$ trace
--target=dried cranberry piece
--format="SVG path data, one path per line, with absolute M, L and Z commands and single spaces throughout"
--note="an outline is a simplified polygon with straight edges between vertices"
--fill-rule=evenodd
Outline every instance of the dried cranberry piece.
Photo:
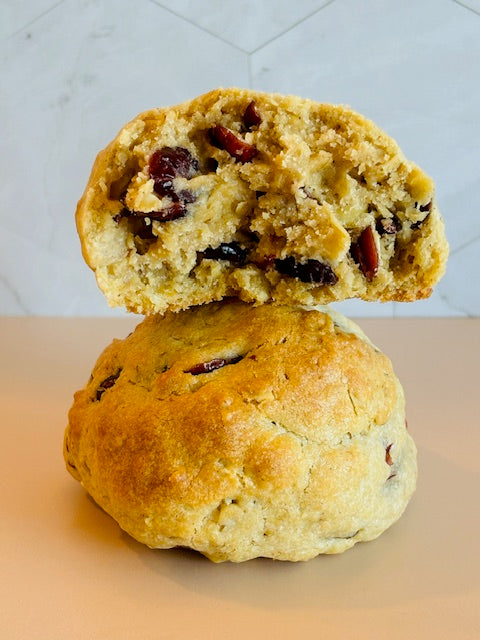
M 415 230 L 419 229 L 429 217 L 433 205 L 432 201 L 430 201 L 424 205 L 419 205 L 418 202 L 415 202 L 415 207 L 421 212 L 426 213 L 424 218 L 415 222 L 411 224 L 411 228 Z
M 385 234 L 390 235 L 396 235 L 401 229 L 402 225 L 398 217 L 394 213 L 391 218 L 379 218 L 376 222 L 376 229 L 380 236 Z
M 166 177 L 170 177 L 181 176 L 187 178 L 191 178 L 195 175 L 199 168 L 198 162 L 192 155 L 188 149 L 181 147 L 163 147 L 152 154 L 149 164 L 150 176 L 155 180 L 161 181 Z
M 149 163 L 149 175 L 154 181 L 154 191 L 159 195 L 165 195 L 174 190 L 173 181 L 176 175 L 176 171 L 172 159 L 172 153 L 173 149 L 169 148 L 164 148 L 166 149 L 158 150 L 152 154 Z
M 187 149 L 180 147 L 163 147 L 152 154 L 149 163 L 149 175 L 154 181 L 154 191 L 161 196 L 170 195 L 174 190 L 173 181 L 175 177 L 179 176 L 191 179 L 198 172 L 199 168 L 198 162 Z
M 262 119 L 257 107 L 256 103 L 253 99 L 247 107 L 245 111 L 243 116 L 243 120 L 244 124 L 247 129 L 251 129 L 252 127 L 260 125 L 262 121 Z
M 119 223 L 121 219 L 125 217 L 129 217 L 131 213 L 125 206 L 120 212 L 113 216 L 113 218 L 114 222 Z
M 99 401 L 106 390 L 113 387 L 121 372 L 120 368 L 116 373 L 109 376 L 101 382 L 99 386 L 96 391 L 96 400 Z
M 247 228 L 241 228 L 237 231 L 245 237 L 245 240 L 254 244 L 258 244 L 260 239 L 256 232 L 254 232 Z
M 430 212 L 432 207 L 432 201 L 430 201 L 424 205 L 421 205 L 418 207 L 420 212 Z M 415 203 L 415 207 L 417 207 L 419 203 Z
M 270 268 L 275 268 L 276 257 L 275 256 L 270 254 L 271 255 L 266 255 L 261 258 L 256 258 L 253 262 L 257 267 L 263 270 L 272 269 Z
M 415 230 L 417 230 L 425 223 L 428 218 L 430 214 L 428 212 L 424 219 L 418 221 L 411 224 L 411 228 Z
M 312 283 L 326 285 L 333 285 L 338 282 L 338 278 L 331 267 L 326 263 L 313 259 L 309 259 L 304 262 L 296 262 L 294 258 L 290 256 L 284 259 L 275 259 L 275 266 L 276 270 L 285 275 L 297 278 L 304 283 Z
M 129 229 L 132 234 L 146 240 L 153 240 L 157 237 L 153 232 L 152 224 L 147 224 L 145 218 L 151 217 L 150 215 L 139 212 L 131 212 L 128 208 L 124 207 L 121 212 L 114 216 L 114 221 L 118 223 L 123 218 L 129 219 Z
M 275 258 L 274 263 L 276 270 L 285 275 L 292 277 L 298 277 L 297 264 L 294 258 L 292 256 L 282 259 Z
M 155 220 L 164 222 L 174 220 L 185 216 L 188 212 L 187 205 L 194 202 L 196 198 L 195 194 L 187 190 L 183 190 L 179 193 L 173 192 L 169 195 L 173 201 L 171 205 L 165 207 L 159 211 L 150 212 L 145 215 Z
M 237 161 L 243 163 L 249 162 L 254 158 L 257 153 L 256 147 L 247 143 L 239 138 L 229 129 L 221 125 L 217 124 L 208 131 L 210 141 L 213 145 L 225 150 Z
M 151 218 L 158 221 L 165 222 L 175 220 L 183 217 L 188 213 L 187 207 L 185 202 L 181 201 L 177 201 L 166 207 L 158 211 L 151 212 L 146 215 Z
M 362 231 L 356 243 L 352 243 L 350 250 L 351 255 L 355 262 L 359 265 L 360 269 L 368 281 L 372 281 L 377 273 L 379 264 L 379 259 L 374 237 L 372 227 L 368 226 Z
M 175 201 L 180 201 L 186 204 L 195 202 L 196 198 L 196 195 L 192 192 L 187 190 L 183 190 L 176 194 L 171 198 Z
M 174 220 L 183 217 L 187 214 L 187 201 L 178 198 L 177 196 L 176 200 L 170 205 L 158 211 L 143 212 L 139 211 L 132 211 L 125 208 L 121 213 L 116 215 L 113 219 L 117 222 L 124 217 L 132 221 L 140 221 L 137 223 L 135 222 L 131 230 L 136 235 L 145 239 L 152 239 L 156 237 L 153 233 L 152 227 L 144 222 L 145 218 L 162 222 Z
M 171 179 L 167 179 L 163 181 L 155 181 L 154 184 L 153 189 L 156 194 L 161 197 L 165 196 L 170 195 L 174 192 L 173 182 L 173 178 Z
M 229 358 L 215 358 L 207 362 L 197 364 L 192 367 L 185 372 L 193 375 L 197 375 L 210 372 L 223 367 L 230 364 L 234 364 L 240 361 L 244 356 L 237 356 Z
M 204 170 L 208 173 L 215 173 L 217 170 L 219 165 L 218 161 L 214 158 L 209 158 L 205 161 L 204 166 Z
M 310 259 L 303 263 L 298 263 L 296 268 L 297 272 L 297 277 L 303 282 L 319 283 L 322 284 L 333 285 L 339 280 L 329 265 L 320 261 Z
M 137 236 L 143 240 L 154 240 L 158 237 L 153 233 L 152 225 L 147 223 L 144 218 L 131 218 L 131 226 L 130 228 L 132 233 Z
M 236 264 L 242 265 L 245 263 L 248 253 L 248 249 L 242 248 L 238 242 L 234 241 L 230 243 L 223 243 L 216 247 L 209 247 L 202 253 L 202 257 L 207 259 L 222 260 L 226 260 Z

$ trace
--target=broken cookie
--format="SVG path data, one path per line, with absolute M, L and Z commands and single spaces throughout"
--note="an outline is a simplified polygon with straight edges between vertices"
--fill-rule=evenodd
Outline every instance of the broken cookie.
M 328 303 L 353 297 L 379 301 L 410 301 L 427 297 L 444 271 L 448 249 L 431 179 L 403 155 L 395 142 L 370 121 L 343 106 L 321 104 L 301 98 L 236 89 L 219 89 L 177 106 L 147 111 L 125 126 L 109 146 L 99 154 L 76 215 L 84 255 L 109 303 L 144 315 L 182 309 L 231 296 L 253 303 L 305 304 Z

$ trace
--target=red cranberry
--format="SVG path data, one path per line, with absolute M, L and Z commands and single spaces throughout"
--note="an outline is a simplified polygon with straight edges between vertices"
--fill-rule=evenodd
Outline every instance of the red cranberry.
M 191 178 L 198 172 L 199 166 L 198 162 L 187 149 L 180 147 L 163 147 L 152 154 L 149 163 L 149 172 L 150 176 L 154 181 L 154 190 L 159 196 L 170 195 L 174 191 L 173 182 L 174 178 L 178 176 L 187 178 Z
M 239 265 L 244 264 L 248 253 L 247 249 L 241 247 L 238 242 L 234 241 L 230 243 L 223 243 L 216 247 L 209 247 L 202 253 L 202 257 L 207 259 L 222 260 L 226 260 Z
M 215 358 L 207 362 L 197 364 L 192 367 L 185 372 L 193 375 L 197 375 L 210 372 L 223 367 L 230 364 L 234 364 L 240 361 L 243 356 L 237 356 L 229 358 Z
M 116 373 L 109 376 L 101 382 L 96 392 L 96 400 L 99 401 L 106 390 L 113 387 L 121 372 L 121 369 Z
M 187 204 L 183 201 L 179 200 L 179 201 L 174 202 L 170 205 L 163 208 L 159 211 L 149 212 L 151 213 L 145 214 L 152 219 L 163 222 L 171 221 L 180 218 L 184 217 L 188 212 L 187 208 Z
M 333 285 L 338 282 L 338 278 L 331 267 L 327 264 L 318 260 L 309 259 L 305 262 L 296 262 L 294 258 L 290 256 L 284 259 L 275 259 L 275 266 L 276 270 L 285 275 L 296 278 L 305 283 L 312 283 L 326 285 Z
M 252 127 L 260 125 L 262 119 L 257 107 L 256 103 L 253 99 L 247 107 L 244 113 L 243 118 L 244 124 L 247 129 L 251 129 Z

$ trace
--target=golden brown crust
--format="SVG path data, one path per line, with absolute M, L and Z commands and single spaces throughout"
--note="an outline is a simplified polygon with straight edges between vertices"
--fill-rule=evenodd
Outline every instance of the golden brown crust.
M 153 547 L 190 546 L 214 560 L 240 561 L 259 556 L 303 561 L 318 554 L 344 551 L 358 541 L 375 538 L 401 515 L 414 489 L 416 473 L 415 447 L 405 428 L 403 392 L 387 357 L 377 351 L 354 324 L 331 311 L 264 305 L 256 307 L 237 301 L 229 301 L 144 320 L 127 339 L 114 341 L 99 358 L 86 389 L 76 392 L 65 436 L 65 458 L 69 471 L 119 524 L 135 538 Z
M 272 301 L 282 304 L 322 304 L 353 297 L 369 300 L 410 301 L 428 296 L 444 271 L 448 249 L 431 179 L 405 158 L 395 142 L 371 122 L 343 106 L 320 104 L 301 98 L 236 89 L 219 89 L 177 106 L 144 112 L 123 128 L 115 140 L 97 156 L 88 184 L 77 208 L 77 224 L 84 254 L 110 304 L 144 314 L 161 313 L 232 296 L 256 303 Z M 153 153 L 166 147 L 187 149 L 194 160 L 191 177 L 175 176 L 174 188 L 159 196 L 149 166 Z M 256 150 L 253 158 L 241 162 L 212 138 L 211 129 L 220 124 Z M 211 258 L 205 252 L 233 242 L 246 252 L 241 260 Z M 245 126 L 245 110 L 253 100 L 262 119 L 258 125 Z M 360 234 L 370 228 L 371 234 L 366 266 L 358 250 Z M 157 217 L 173 206 L 183 213 L 179 218 L 163 221 Z M 312 261 L 326 265 L 328 278 L 312 272 Z

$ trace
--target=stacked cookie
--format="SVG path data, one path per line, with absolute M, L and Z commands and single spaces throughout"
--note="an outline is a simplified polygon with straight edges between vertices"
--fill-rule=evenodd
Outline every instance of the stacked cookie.
M 147 316 L 127 339 L 113 342 L 99 357 L 87 386 L 76 394 L 65 436 L 64 452 L 68 470 L 127 533 L 153 548 L 191 547 L 215 561 L 241 561 L 260 556 L 289 560 L 306 560 L 320 553 L 336 553 L 379 535 L 402 515 L 416 483 L 416 450 L 406 427 L 403 391 L 388 358 L 374 347 L 358 326 L 332 310 L 328 303 L 349 298 L 408 301 L 427 297 L 445 269 L 448 249 L 431 179 L 403 156 L 396 143 L 369 121 L 348 109 L 297 98 L 235 89 L 218 90 L 178 106 L 145 112 L 129 123 L 97 158 L 76 215 L 84 255 L 109 303 Z

